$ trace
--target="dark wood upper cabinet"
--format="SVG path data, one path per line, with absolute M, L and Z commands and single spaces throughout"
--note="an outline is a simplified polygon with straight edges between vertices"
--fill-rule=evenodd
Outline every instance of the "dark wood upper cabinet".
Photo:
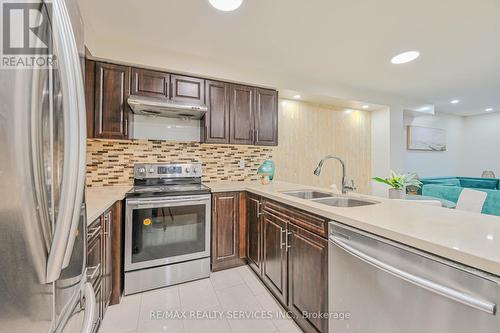
M 328 319 L 315 316 L 303 316 L 304 313 L 314 314 L 319 313 L 328 313 L 328 243 L 327 239 L 323 238 L 293 224 L 293 222 L 288 224 L 289 237 L 288 241 L 289 245 L 288 254 L 288 308 L 296 315 L 296 319 L 305 332 L 328 332 Z M 314 272 L 312 275 L 305 272 Z
M 276 146 L 278 143 L 278 95 L 277 91 L 273 90 L 256 88 L 255 93 L 255 145 L 266 146 Z
M 112 64 L 97 62 L 95 72 L 95 89 L 94 132 L 94 137 L 98 138 L 119 139 L 128 139 L 130 134 L 129 127 L 131 125 L 131 112 L 127 103 L 127 99 L 130 94 L 130 67 Z
M 230 124 L 229 126 L 230 119 L 229 108 L 229 84 L 223 82 L 213 81 L 206 81 L 206 103 L 209 109 L 202 121 L 201 127 L 202 133 L 202 141 L 206 143 L 229 143 Z
M 231 84 L 230 87 L 230 144 L 254 144 L 254 97 L 255 89 L 251 87 Z
M 95 75 L 96 65 L 95 61 L 87 59 L 85 61 L 85 100 L 86 104 L 87 126 L 87 138 L 94 138 L 94 132 L 95 110 L 94 112 L 95 104 Z
M 136 68 L 132 68 L 132 90 L 131 94 L 135 95 L 153 97 L 164 99 L 168 99 L 170 96 L 170 74 L 165 73 L 161 72 L 142 69 Z
M 276 298 L 286 307 L 287 302 L 287 245 L 286 241 L 287 231 L 287 221 L 264 210 L 263 221 L 263 250 L 262 273 L 263 281 Z
M 204 79 L 185 76 L 175 75 L 171 74 L 171 99 L 176 102 L 187 103 L 199 105 L 205 105 L 205 81 Z
M 223 82 L 138 68 L 86 59 L 85 80 L 85 87 L 87 110 L 87 138 L 128 139 L 132 137 L 133 114 L 126 100 L 131 95 L 151 97 L 194 105 L 208 105 L 208 111 L 201 121 L 200 132 L 200 141 L 206 143 L 254 145 L 265 146 L 276 146 L 278 142 L 278 91 Z
M 240 192 L 228 192 L 226 193 L 217 193 L 213 195 L 212 241 L 211 252 L 212 271 L 215 271 L 237 266 L 244 264 L 244 260 L 240 256 L 240 217 L 239 213 L 240 203 Z
M 261 272 L 262 252 L 261 245 L 262 226 L 260 197 L 248 193 L 247 198 L 247 257 L 248 265 L 260 276 Z

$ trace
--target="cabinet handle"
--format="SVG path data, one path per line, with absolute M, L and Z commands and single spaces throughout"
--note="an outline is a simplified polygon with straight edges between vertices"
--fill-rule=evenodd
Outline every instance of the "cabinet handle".
M 259 129 L 255 130 L 255 137 L 254 142 L 257 141 L 258 141 L 259 137 L 259 130 L 257 130 Z
M 292 235 L 292 232 L 288 231 L 286 234 L 286 249 L 287 253 L 288 251 L 291 247 L 291 245 L 289 243 L 289 236 Z
M 284 246 L 286 247 L 288 242 L 287 242 L 286 238 L 284 243 L 283 239 L 286 235 L 286 229 L 282 229 L 280 235 L 280 240 L 281 246 L 280 244 L 280 249 L 283 249 L 283 245 Z
M 257 201 L 257 217 L 260 217 L 261 215 L 265 215 L 264 214 L 261 208 L 261 202 L 259 201 Z
M 88 267 L 88 271 L 92 270 L 92 273 L 88 274 L 87 273 L 88 280 L 93 281 L 99 273 L 101 268 L 101 264 L 99 263 L 98 265 L 90 267 Z
M 101 227 L 100 226 L 95 228 L 91 229 L 93 230 L 89 230 L 90 232 L 89 236 L 88 234 L 88 239 L 92 239 L 101 231 Z

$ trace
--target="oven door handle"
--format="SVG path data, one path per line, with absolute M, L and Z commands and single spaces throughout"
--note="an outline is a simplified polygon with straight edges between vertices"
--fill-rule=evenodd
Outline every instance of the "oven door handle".
M 206 205 L 210 203 L 210 197 L 205 198 L 185 198 L 161 200 L 152 200 L 150 199 L 146 200 L 142 199 L 136 200 L 127 200 L 127 204 L 134 209 L 155 208 L 159 206 L 165 207 L 172 206 L 182 206 L 192 204 L 202 204 Z M 180 202 L 183 205 L 179 205 Z

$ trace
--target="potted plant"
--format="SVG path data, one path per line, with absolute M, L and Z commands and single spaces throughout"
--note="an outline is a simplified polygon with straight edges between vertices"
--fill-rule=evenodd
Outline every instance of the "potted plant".
M 389 199 L 404 199 L 406 187 L 411 186 L 415 187 L 420 188 L 422 184 L 418 179 L 415 173 L 402 174 L 398 174 L 391 170 L 390 178 L 385 178 L 385 179 L 378 177 L 373 178 L 374 181 L 388 185 L 392 188 L 389 189 Z

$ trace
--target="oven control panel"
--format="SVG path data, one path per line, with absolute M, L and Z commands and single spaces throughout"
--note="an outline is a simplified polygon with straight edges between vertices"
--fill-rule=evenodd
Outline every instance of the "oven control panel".
M 155 163 L 151 164 L 134 164 L 134 178 L 137 179 L 160 178 L 188 178 L 193 177 L 198 178 L 202 176 L 202 167 L 201 163 L 172 164 L 166 164 Z

